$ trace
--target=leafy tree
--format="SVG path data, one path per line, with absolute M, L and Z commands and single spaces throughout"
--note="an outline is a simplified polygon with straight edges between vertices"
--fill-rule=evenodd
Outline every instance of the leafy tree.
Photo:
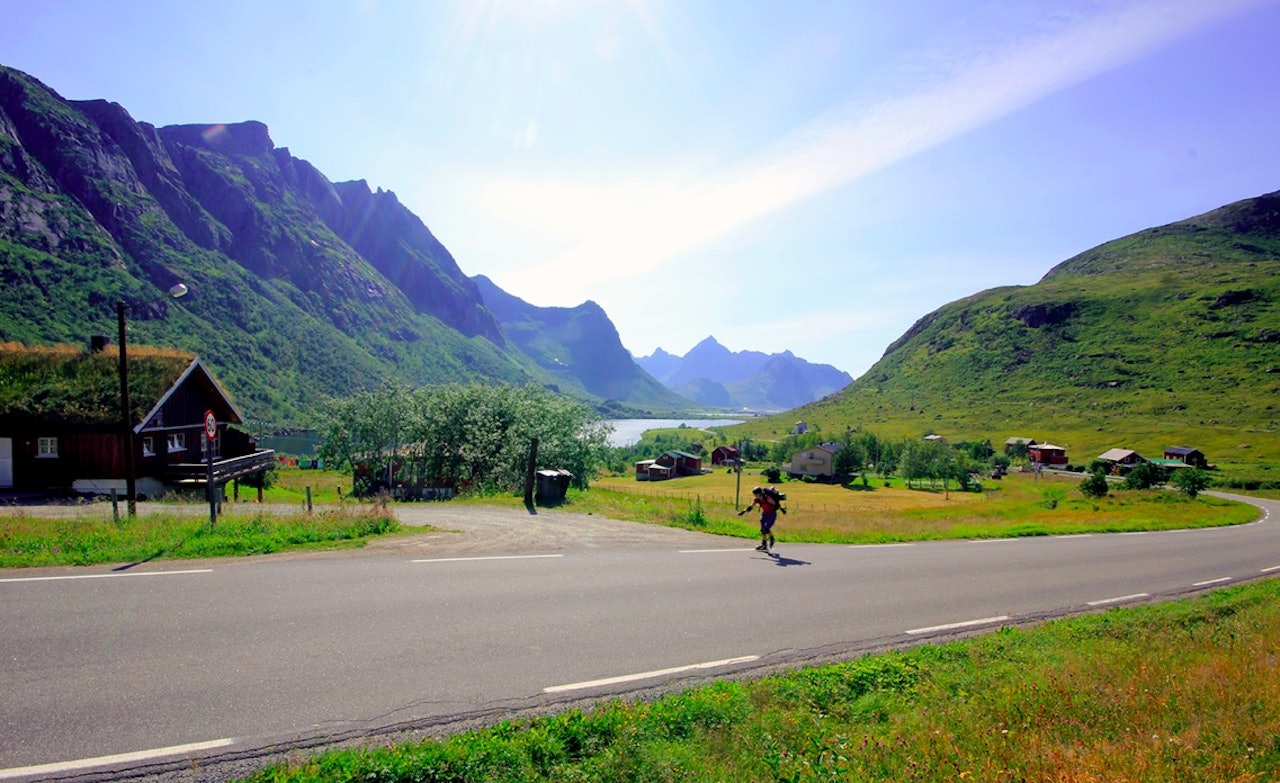
M 1147 462 L 1143 462 L 1133 467 L 1126 475 L 1124 485 L 1126 489 L 1148 489 L 1161 483 L 1164 479 L 1163 472 L 1154 464 Z
M 1093 471 L 1088 477 L 1081 481 L 1079 488 L 1080 492 L 1087 497 L 1095 499 L 1105 497 L 1109 492 L 1109 484 L 1104 473 L 1100 471 Z
M 480 491 L 520 491 L 524 484 L 530 445 L 538 441 L 538 464 L 570 470 L 575 485 L 584 488 L 604 459 L 609 427 L 584 404 L 531 385 L 521 388 L 472 384 L 430 386 L 411 391 L 403 387 L 388 387 L 334 402 L 326 412 L 325 441 L 320 454 L 327 462 L 361 467 L 371 486 L 448 484 Z
M 833 467 L 837 475 L 846 476 L 852 476 L 863 469 L 864 461 L 860 445 L 852 441 L 848 441 L 834 454 Z
M 1191 498 L 1195 498 L 1212 483 L 1209 473 L 1198 468 L 1180 468 L 1173 472 L 1169 483 Z

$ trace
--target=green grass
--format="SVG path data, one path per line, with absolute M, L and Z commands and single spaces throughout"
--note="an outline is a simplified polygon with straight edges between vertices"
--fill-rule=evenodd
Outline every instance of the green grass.
M 1280 775 L 1280 581 L 1269 580 L 1172 603 L 1123 609 L 1047 623 L 1030 629 L 1007 628 L 979 638 L 787 672 L 758 679 L 719 682 L 645 703 L 609 699 L 592 707 L 426 742 L 336 751 L 266 769 L 245 780 L 255 783 L 309 783 L 429 781 L 894 781 L 1053 781 L 1063 783 L 1194 781 L 1276 781 Z
M 1192 499 L 1172 490 L 1113 491 L 1108 497 L 1092 501 L 1078 492 L 1078 478 L 1011 474 L 999 482 L 988 482 L 982 493 L 905 488 L 901 481 L 872 480 L 866 488 L 787 481 L 779 485 L 787 494 L 788 514 L 780 516 L 775 533 L 781 541 L 855 544 L 969 538 L 991 538 L 1189 528 L 1244 523 L 1258 518 L 1255 507 L 1205 495 Z M 627 476 L 601 479 L 585 492 L 572 491 L 562 509 L 748 538 L 757 535 L 756 514 L 740 516 L 735 512 L 749 502 L 750 488 L 765 479 L 748 471 L 739 484 L 736 476 L 721 472 L 657 482 L 637 482 Z
M 0 568 L 151 561 L 157 559 L 193 559 L 270 553 L 293 550 L 361 546 L 368 537 L 398 532 L 400 526 L 388 515 L 362 509 L 335 509 L 312 514 L 283 515 L 263 512 L 222 516 L 212 528 L 207 514 L 201 515 L 176 507 L 172 510 L 114 521 L 108 511 L 68 518 L 38 518 L 19 513 L 0 515 Z

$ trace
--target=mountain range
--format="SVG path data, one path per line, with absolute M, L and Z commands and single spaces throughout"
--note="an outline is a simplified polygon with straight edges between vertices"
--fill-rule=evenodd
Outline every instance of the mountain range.
M 430 229 L 389 191 L 371 189 L 365 181 L 331 182 L 315 167 L 274 143 L 262 122 L 157 127 L 133 119 L 123 106 L 103 100 L 68 101 L 30 75 L 0 66 L 0 342 L 88 344 L 92 334 L 115 335 L 116 302 L 127 302 L 130 342 L 170 345 L 199 353 L 262 431 L 307 424 L 327 399 L 390 382 L 412 384 L 477 381 L 542 384 L 590 402 L 607 415 L 659 415 L 692 408 L 694 404 L 662 386 L 631 361 L 606 315 L 592 302 L 570 310 L 527 306 L 486 281 L 469 279 Z M 181 281 L 191 293 L 177 304 L 163 302 L 163 292 Z
M 481 276 L 468 277 L 427 226 L 391 193 L 359 181 L 335 182 L 273 141 L 263 123 L 151 126 L 108 100 L 68 101 L 29 75 L 0 68 L 0 342 L 88 344 L 92 335 L 115 335 L 117 302 L 126 302 L 131 343 L 169 346 L 197 353 L 228 389 L 256 432 L 308 424 L 328 399 L 389 382 L 417 384 L 459 381 L 536 383 L 588 401 L 609 417 L 664 415 L 706 405 L 789 410 L 748 424 L 760 437 L 782 437 L 802 417 L 827 437 L 865 428 L 887 435 L 943 434 L 950 439 L 1032 437 L 1065 445 L 1079 462 L 1116 445 L 1154 454 L 1171 445 L 1196 446 L 1216 462 L 1248 475 L 1280 470 L 1280 193 L 1266 194 L 1106 243 L 1056 265 L 1035 285 L 996 288 L 959 299 L 921 317 L 870 370 L 851 383 L 837 370 L 784 354 L 732 353 L 710 337 L 681 358 L 662 351 L 633 360 L 603 311 L 591 301 L 574 308 L 536 308 Z M 175 305 L 162 293 L 180 281 L 191 293 Z
M 788 351 L 771 354 L 754 351 L 731 352 L 710 335 L 697 344 L 682 358 L 658 348 L 652 355 L 635 358 L 638 364 L 661 383 L 685 397 L 711 407 L 772 411 L 789 410 L 817 400 L 842 388 L 853 380 L 849 374 L 830 365 L 810 363 Z

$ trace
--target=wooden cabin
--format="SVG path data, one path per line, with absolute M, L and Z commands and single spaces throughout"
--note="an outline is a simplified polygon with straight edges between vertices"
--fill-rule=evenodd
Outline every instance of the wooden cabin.
M 214 484 L 219 487 L 236 478 L 263 473 L 274 464 L 274 451 L 258 449 L 251 436 L 234 426 L 243 424 L 244 417 L 204 364 L 192 355 L 169 350 L 140 347 L 129 350 L 130 436 L 126 437 L 120 395 L 118 354 L 110 351 L 86 351 L 64 346 L 45 348 L 0 346 L 0 491 L 68 495 L 125 495 L 127 470 L 126 443 L 133 449 L 134 475 L 139 499 L 155 498 L 178 487 L 205 487 L 208 482 L 208 449 L 212 448 Z

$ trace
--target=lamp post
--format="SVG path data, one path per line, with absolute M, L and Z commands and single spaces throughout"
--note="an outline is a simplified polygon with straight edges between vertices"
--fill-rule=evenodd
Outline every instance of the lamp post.
M 130 306 L 125 300 L 119 300 L 116 307 L 118 327 L 119 375 L 121 394 L 121 420 L 125 461 L 127 512 L 130 517 L 136 516 L 137 509 L 136 501 L 135 454 L 134 433 L 131 421 L 126 339 L 126 313 Z M 182 283 L 177 283 L 168 290 L 168 296 L 175 299 L 188 293 L 188 287 Z M 151 301 L 161 301 L 162 297 Z

